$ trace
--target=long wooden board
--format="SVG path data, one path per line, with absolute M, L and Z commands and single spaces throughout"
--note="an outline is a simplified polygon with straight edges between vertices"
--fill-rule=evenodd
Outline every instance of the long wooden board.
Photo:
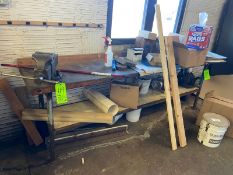
M 161 61 L 162 65 L 163 75 L 165 91 L 166 101 L 168 117 L 169 126 L 171 143 L 172 147 L 172 150 L 176 150 L 177 148 L 176 138 L 175 131 L 173 113 L 171 101 L 170 86 L 168 74 L 168 70 L 167 63 L 165 47 L 163 32 L 162 22 L 161 17 L 160 5 L 156 5 L 156 15 L 158 32 L 160 48 Z
M 167 50 L 167 57 L 169 70 L 171 89 L 174 107 L 175 115 L 176 122 L 179 139 L 180 146 L 183 147 L 187 145 L 187 144 L 184 125 L 183 118 L 182 110 L 181 105 L 179 92 L 177 76 L 175 63 L 174 52 L 173 44 L 173 40 L 172 36 L 167 36 L 169 37 L 165 37 L 165 41 Z
M 7 25 L 24 26 L 42 26 L 46 27 L 50 26 L 57 27 L 74 27 L 91 28 L 103 28 L 103 24 L 87 23 L 79 23 L 73 22 L 75 23 L 69 22 L 58 22 L 42 21 L 29 21 L 11 20 L 0 20 L 0 25 Z
M 15 93 L 10 86 L 7 80 L 3 78 L 4 79 L 0 79 L 0 88 L 8 101 L 11 108 L 16 115 L 19 119 L 23 125 L 28 134 L 31 138 L 33 142 L 35 145 L 39 145 L 44 142 L 40 135 L 37 129 L 32 121 L 23 121 L 21 117 L 22 117 L 22 111 L 24 110 L 24 106 L 22 104 L 19 100 Z
M 110 113 L 87 112 L 73 111 L 66 111 L 60 110 L 55 109 L 53 112 L 54 120 L 56 122 L 73 122 L 96 123 L 107 123 L 112 124 L 113 120 L 113 115 Z M 48 121 L 48 117 L 47 110 L 43 109 L 24 109 L 22 115 L 22 119 L 25 120 L 45 121 Z

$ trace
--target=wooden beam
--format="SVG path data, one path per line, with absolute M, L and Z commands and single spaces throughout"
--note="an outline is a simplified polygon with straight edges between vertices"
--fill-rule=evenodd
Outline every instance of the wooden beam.
M 19 100 L 15 93 L 10 86 L 7 80 L 5 79 L 0 79 L 0 88 L 8 101 L 10 106 L 12 110 L 16 115 L 19 119 L 23 125 L 28 134 L 31 138 L 33 142 L 35 145 L 39 145 L 44 142 L 40 135 L 37 129 L 32 121 L 23 121 L 22 118 L 22 111 L 24 110 L 24 106 L 22 104 Z
M 170 87 L 168 73 L 168 69 L 167 64 L 165 47 L 164 40 L 162 22 L 161 17 L 160 6 L 158 5 L 156 5 L 156 14 L 158 33 L 159 37 L 160 51 L 161 59 L 163 74 L 164 84 L 166 100 L 167 109 L 169 126 L 171 143 L 172 147 L 172 150 L 176 150 L 177 148 L 176 138 L 175 131 L 174 123 L 172 106 L 171 101 Z
M 102 28 L 105 26 L 102 24 L 89 23 L 85 23 L 67 22 L 61 22 L 43 21 L 30 21 L 18 20 L 0 20 L 0 25 L 7 25 L 24 26 L 42 26 L 49 27 L 47 26 L 62 27 L 74 27 L 91 28 Z
M 111 113 L 91 112 L 72 111 L 68 111 L 58 110 L 54 109 L 53 114 L 54 118 L 54 122 L 69 122 L 96 123 L 107 123 L 112 124 L 113 120 L 113 116 Z M 22 119 L 25 120 L 45 121 L 48 121 L 48 117 L 47 110 L 43 109 L 24 109 L 22 115 Z
M 184 148 L 187 144 L 186 138 L 182 111 L 180 99 L 178 83 L 176 70 L 175 61 L 173 44 L 173 40 L 172 36 L 167 36 L 169 37 L 165 37 L 165 41 L 167 50 L 167 56 L 169 71 L 171 87 L 172 96 L 173 100 L 175 115 L 176 122 L 178 133 L 180 146 Z
M 58 55 L 58 68 L 64 68 L 64 66 L 76 64 L 83 64 L 88 63 L 92 61 L 103 61 L 104 59 L 104 53 L 97 53 L 93 54 L 88 54 L 70 55 Z M 20 66 L 29 66 L 36 65 L 35 61 L 31 58 L 33 57 L 29 57 L 25 58 L 18 58 L 17 60 L 17 64 Z

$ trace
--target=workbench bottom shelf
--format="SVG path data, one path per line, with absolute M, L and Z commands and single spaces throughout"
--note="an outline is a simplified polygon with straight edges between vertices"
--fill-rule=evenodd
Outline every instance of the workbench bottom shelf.
M 146 95 L 142 96 L 140 96 L 139 100 L 139 104 L 138 108 L 142 108 L 147 107 L 164 102 L 165 102 L 165 94 L 159 91 L 151 90 Z M 88 112 L 100 112 L 100 111 L 92 102 L 88 101 L 83 101 L 81 102 L 80 102 L 72 104 L 65 106 L 57 107 L 60 109 L 58 110 L 62 110 L 71 111 L 76 110 Z M 61 132 L 69 130 L 87 125 L 87 123 L 67 122 L 55 122 L 54 125 L 56 132 Z M 180 94 L 180 96 L 185 96 L 194 93 L 198 91 L 198 88 L 194 87 L 195 88 L 185 88 L 181 87 L 179 88 Z M 128 112 L 134 109 L 119 107 L 119 111 L 118 114 L 120 114 Z

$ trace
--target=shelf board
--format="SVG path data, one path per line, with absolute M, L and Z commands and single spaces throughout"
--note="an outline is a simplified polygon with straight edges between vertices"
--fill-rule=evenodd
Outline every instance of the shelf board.
M 142 96 L 140 96 L 139 100 L 139 104 L 138 108 L 141 108 L 150 106 L 156 104 L 161 103 L 165 101 L 165 97 L 164 93 L 157 91 L 154 90 L 150 90 L 146 95 Z M 57 110 L 75 111 L 90 112 L 101 112 L 92 102 L 88 101 L 83 101 L 81 102 L 80 102 L 64 106 L 58 107 L 57 106 Z M 55 122 L 54 126 L 56 131 L 59 131 L 74 127 L 82 126 L 86 125 L 86 123 L 68 122 Z M 180 96 L 183 96 L 197 92 L 198 88 L 194 87 L 195 88 L 185 88 L 181 87 L 179 88 L 180 92 Z M 119 112 L 117 113 L 123 113 L 133 110 L 129 108 L 119 107 Z

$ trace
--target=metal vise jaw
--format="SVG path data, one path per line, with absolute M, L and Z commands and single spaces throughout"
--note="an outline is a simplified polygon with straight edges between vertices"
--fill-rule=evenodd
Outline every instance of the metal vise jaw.
M 58 63 L 58 55 L 53 53 L 46 53 L 40 52 L 36 52 L 32 55 L 32 59 L 36 62 L 36 66 L 34 70 L 35 76 L 40 79 L 41 78 L 49 80 L 60 80 L 61 78 L 58 71 L 57 72 L 56 67 Z

